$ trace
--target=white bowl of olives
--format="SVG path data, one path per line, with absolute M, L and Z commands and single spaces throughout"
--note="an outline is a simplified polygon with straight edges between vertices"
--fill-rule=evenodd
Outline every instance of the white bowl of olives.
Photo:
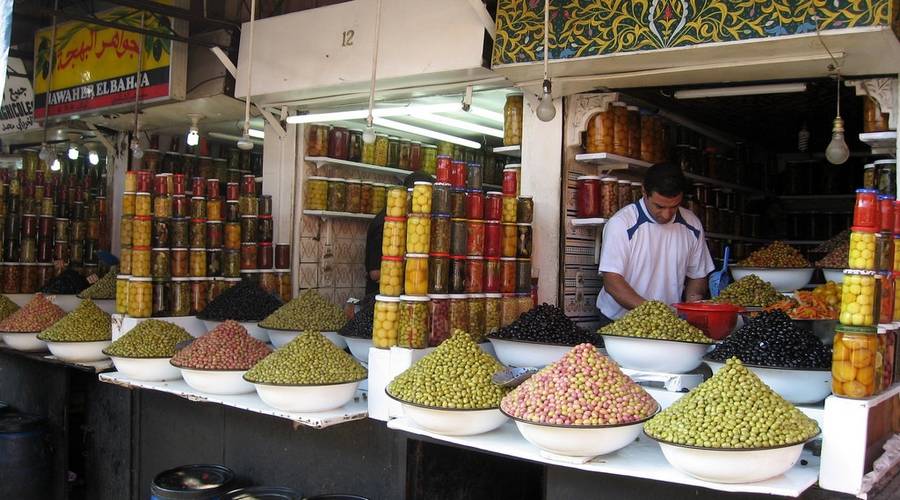
M 498 360 L 506 366 L 515 367 L 543 367 L 559 360 L 575 346 L 569 346 L 550 344 L 544 344 L 536 342 L 493 338 L 487 338 L 493 346 Z
M 182 379 L 181 370 L 170 363 L 171 357 L 159 357 L 145 358 L 114 356 L 110 355 L 116 370 L 130 379 L 148 382 L 160 382 L 165 381 Z
M 687 373 L 701 365 L 703 357 L 713 344 L 705 343 L 626 336 L 607 334 L 602 334 L 607 353 L 614 361 L 624 368 L 643 371 L 669 373 Z
M 707 448 L 681 445 L 658 441 L 664 456 L 672 467 L 693 477 L 709 482 L 733 484 L 757 482 L 779 476 L 793 467 L 800 457 L 804 443 L 793 444 L 776 447 L 766 448 L 740 449 Z
M 659 411 L 658 409 L 653 414 L 639 421 L 625 424 L 594 426 L 574 426 L 536 423 L 521 419 L 512 417 L 519 431 L 527 441 L 544 451 L 558 455 L 583 458 L 589 458 L 612 453 L 627 446 L 637 438 L 643 428 L 643 424 Z
M 243 378 L 247 370 L 220 370 L 198 369 L 178 367 L 187 385 L 199 392 L 216 395 L 235 395 L 251 393 L 255 390 L 254 386 Z
M 793 404 L 812 404 L 823 400 L 832 393 L 832 376 L 830 368 L 816 369 L 765 367 L 743 363 L 746 367 L 760 378 L 765 384 L 782 397 Z M 723 362 L 714 361 L 704 358 L 705 363 L 710 366 L 714 374 L 724 366 Z
M 47 351 L 47 344 L 36 337 L 42 332 L 4 332 L 2 335 L 3 342 L 9 347 L 16 350 L 26 352 L 36 352 Z
M 371 338 L 366 338 L 350 337 L 344 336 L 343 339 L 346 343 L 350 351 L 354 358 L 363 363 L 368 363 L 369 349 L 373 346 L 373 342 Z
M 269 406 L 279 410 L 296 413 L 321 412 L 342 407 L 353 399 L 360 382 L 365 379 L 345 383 L 333 384 L 297 385 L 263 383 L 250 381 L 244 378 L 255 387 L 257 393 L 262 401 Z
M 508 417 L 497 408 L 477 409 L 463 409 L 441 408 L 411 403 L 399 399 L 387 393 L 389 397 L 401 403 L 404 415 L 414 422 L 419 427 L 427 431 L 446 436 L 467 436 L 481 434 L 492 431 L 505 423 Z
M 50 341 L 46 343 L 52 355 L 63 361 L 74 363 L 101 361 L 109 357 L 102 352 L 112 343 L 111 339 L 101 341 Z

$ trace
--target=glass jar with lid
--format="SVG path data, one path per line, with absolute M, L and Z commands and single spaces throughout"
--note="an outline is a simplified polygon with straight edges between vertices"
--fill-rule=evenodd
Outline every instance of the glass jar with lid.
M 896 196 L 897 192 L 896 173 L 896 159 L 881 159 L 875 161 L 873 165 L 875 170 L 876 182 L 875 188 L 883 195 L 887 195 Z
M 430 144 L 422 144 L 422 169 L 423 171 L 432 175 L 436 175 L 437 157 L 437 146 Z
M 842 297 L 840 315 L 841 324 L 853 326 L 874 326 L 880 313 L 880 297 L 881 287 L 878 281 L 880 277 L 873 271 L 867 271 L 847 269 L 843 274 Z
M 533 219 L 534 204 L 532 196 L 520 196 L 517 198 L 516 213 L 516 221 L 519 223 L 531 223 Z
M 835 334 L 833 344 L 832 369 L 832 392 L 837 396 L 852 398 L 865 398 L 870 397 L 878 393 L 880 389 L 880 384 L 876 379 L 879 358 L 883 361 L 884 353 L 880 351 L 876 327 L 866 327 L 839 325 L 835 328 Z
M 399 316 L 400 298 L 381 295 L 377 295 L 376 299 L 373 322 L 373 346 L 377 348 L 388 348 L 397 345 L 399 324 Z
M 640 127 L 641 123 L 639 107 L 635 106 L 627 106 L 628 131 L 627 154 L 629 158 L 637 159 L 640 158 L 641 146 L 641 131 Z
M 429 335 L 428 330 L 430 323 L 428 316 L 430 299 L 426 296 L 420 296 L 404 295 L 400 297 L 398 334 L 397 339 L 397 346 L 407 348 L 420 349 L 428 346 L 428 339 Z
M 484 291 L 484 284 L 485 262 L 484 257 L 474 256 L 468 256 L 466 260 L 465 281 L 465 287 L 466 293 L 480 293 Z
M 429 311 L 430 327 L 430 331 L 428 343 L 428 347 L 436 347 L 451 336 L 450 315 L 450 295 L 446 294 L 430 294 Z
M 451 220 L 449 215 L 434 215 L 431 219 L 430 251 L 440 253 L 445 253 L 449 254 L 451 249 Z
M 128 292 L 128 284 L 131 277 L 130 275 L 117 275 L 116 280 L 116 288 L 115 305 L 117 314 L 126 314 L 128 310 L 128 303 L 129 299 Z
M 449 279 L 450 293 L 465 293 L 466 287 L 466 256 L 461 256 L 451 255 L 450 262 Z
M 626 206 L 630 204 L 635 201 L 632 197 L 631 182 L 627 180 L 622 179 L 617 182 L 618 200 L 618 206 L 621 208 Z
M 385 134 L 376 134 L 376 139 L 374 145 L 374 159 L 373 164 L 380 166 L 388 166 L 389 142 L 389 137 Z
M 501 327 L 507 326 L 515 321 L 519 316 L 517 295 L 509 293 L 510 294 L 502 294 L 501 303 Z
M 605 176 L 600 179 L 600 212 L 602 218 L 609 218 L 617 212 L 619 208 L 618 203 L 618 191 L 617 189 L 618 181 L 615 177 Z
M 579 218 L 596 218 L 601 216 L 601 208 L 600 204 L 601 196 L 600 189 L 601 185 L 599 176 L 588 175 L 584 176 L 579 176 L 576 181 L 576 216 Z
M 406 189 L 402 186 L 392 186 L 387 189 L 386 200 L 386 217 L 404 217 L 407 213 L 407 194 Z
M 450 292 L 450 256 L 446 253 L 431 253 L 429 256 L 429 275 L 428 290 L 429 294 L 442 294 Z
M 464 294 L 450 294 L 450 323 L 451 333 L 457 329 L 465 331 L 469 328 L 468 312 L 468 296 Z
M 613 112 L 610 105 L 606 109 L 602 110 L 595 114 L 589 119 L 587 128 L 585 149 L 587 153 L 608 153 L 613 151 L 613 141 L 614 127 Z
M 431 216 L 427 214 L 422 214 L 412 213 L 407 219 L 407 229 L 406 233 L 407 237 L 406 245 L 406 249 L 408 253 L 424 254 L 430 252 L 431 228 Z
M 506 98 L 506 102 L 504 106 L 504 131 L 503 142 L 505 146 L 518 145 L 522 144 L 522 135 L 523 113 L 524 107 L 522 94 L 509 94 Z
M 450 199 L 451 191 L 451 187 L 449 183 L 434 183 L 432 190 L 432 213 L 437 214 L 445 214 L 449 215 L 451 212 Z
M 388 137 L 387 162 L 386 166 L 394 168 L 399 168 L 400 152 L 400 138 L 395 136 Z
M 380 294 L 390 296 L 397 296 L 401 295 L 403 290 L 404 270 L 404 264 L 403 257 L 397 256 L 382 256 L 380 271 L 379 288 Z
M 516 291 L 519 293 L 531 293 L 531 258 L 516 258 Z
M 372 186 L 372 193 L 371 202 L 368 213 L 373 214 L 378 214 L 386 205 L 386 195 L 387 185 L 380 183 L 374 183 Z
M 351 213 L 361 213 L 361 201 L 362 181 L 358 179 L 351 179 L 347 181 L 345 211 Z
M 485 335 L 486 331 L 485 326 L 486 306 L 485 302 L 486 298 L 485 294 L 479 293 L 469 295 L 467 300 L 468 308 L 468 326 L 466 330 L 474 342 L 480 343 L 485 341 Z
M 630 134 L 629 125 L 628 112 L 626 103 L 618 101 L 612 103 L 613 121 L 614 130 L 613 131 L 613 146 L 612 153 L 622 156 L 627 156 L 629 152 L 629 145 L 628 143 Z
M 429 278 L 428 271 L 428 254 L 407 254 L 406 257 L 404 290 L 407 295 L 427 295 Z
M 153 301 L 153 293 L 152 278 L 146 277 L 133 277 L 129 279 L 128 288 L 128 305 L 127 312 L 129 316 L 137 318 L 146 318 L 151 316 Z
M 344 160 L 347 160 L 349 156 L 349 138 L 350 140 L 349 130 L 343 127 L 331 127 L 328 134 L 328 157 Z
M 388 256 L 402 257 L 406 252 L 406 217 L 385 217 L 383 233 L 382 254 Z
M 863 127 L 864 132 L 868 133 L 873 132 L 881 132 L 890 130 L 889 125 L 889 117 L 888 113 L 883 113 L 879 102 L 874 98 L 870 96 L 863 96 L 863 116 L 864 120 Z
M 306 155 L 314 157 L 327 156 L 329 143 L 328 138 L 328 126 L 316 124 L 307 126 L 306 146 L 307 150 Z
M 327 208 L 329 211 L 342 212 L 346 211 L 347 189 L 347 184 L 344 179 L 336 178 L 328 178 L 328 193 Z

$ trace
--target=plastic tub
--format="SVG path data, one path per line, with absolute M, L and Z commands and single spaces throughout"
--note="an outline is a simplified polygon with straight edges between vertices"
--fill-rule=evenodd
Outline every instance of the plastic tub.
M 720 340 L 728 336 L 734 329 L 737 322 L 738 314 L 741 310 L 740 307 L 725 303 L 721 304 L 705 302 L 681 303 L 674 304 L 679 316 L 692 325 L 700 329 L 710 338 L 714 340 Z
M 0 415 L 0 469 L 4 480 L 0 482 L 0 498 L 23 500 L 42 500 L 51 497 L 50 487 L 53 483 L 51 473 L 52 455 L 48 447 L 48 429 L 43 419 L 35 415 L 21 414 L 7 411 Z
M 300 500 L 304 497 L 295 490 L 285 487 L 258 486 L 243 488 L 231 491 L 221 497 L 221 500 Z
M 161 472 L 154 479 L 151 485 L 151 500 L 180 500 L 185 499 L 198 500 L 217 499 L 227 492 L 233 489 L 235 476 L 232 470 L 222 465 L 206 464 L 181 466 Z

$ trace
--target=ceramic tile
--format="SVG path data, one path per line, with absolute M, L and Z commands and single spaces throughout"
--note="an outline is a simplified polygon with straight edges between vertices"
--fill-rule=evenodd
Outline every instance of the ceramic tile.
M 354 264 L 351 266 L 352 280 L 352 286 L 357 287 L 362 287 L 364 290 L 365 284 L 365 264 Z
M 318 217 L 308 216 L 303 216 L 301 226 L 301 237 L 317 237 L 319 233 L 319 223 L 320 219 Z
M 334 286 L 334 282 L 335 276 L 334 267 L 333 263 L 329 260 L 325 260 L 319 264 L 319 286 L 328 287 Z
M 299 267 L 299 285 L 301 289 L 310 288 L 318 286 L 318 263 L 301 263 Z
M 318 262 L 320 253 L 320 242 L 308 237 L 302 237 L 300 241 L 300 263 L 311 262 Z
M 352 286 L 352 264 L 335 264 L 334 281 L 334 285 L 337 287 L 342 287 L 344 288 Z
M 341 239 L 335 242 L 334 249 L 334 258 L 336 263 L 347 264 L 357 262 L 354 258 L 353 251 L 353 240 Z

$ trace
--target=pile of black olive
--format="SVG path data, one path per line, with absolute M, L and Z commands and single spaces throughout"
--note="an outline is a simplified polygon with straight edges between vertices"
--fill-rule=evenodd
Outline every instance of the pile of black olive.
M 603 341 L 601 336 L 580 327 L 570 320 L 561 309 L 553 305 L 544 303 L 523 314 L 514 322 L 489 335 L 489 337 L 497 339 L 528 341 L 549 344 L 572 346 L 584 343 L 590 343 L 599 347 L 603 347 Z
M 788 316 L 782 311 L 762 312 L 747 324 L 726 338 L 709 353 L 706 358 L 712 361 L 724 362 L 733 356 L 739 359 L 746 364 L 780 368 L 825 369 L 831 366 L 831 351 L 819 338 L 810 332 L 796 327 Z
M 217 321 L 232 320 L 243 322 L 257 322 L 263 320 L 283 305 L 282 299 L 261 288 L 258 284 L 247 279 L 242 281 L 221 293 L 218 297 L 208 304 L 204 310 L 197 314 L 198 318 L 205 320 L 213 320 Z
M 374 317 L 374 309 L 375 303 L 374 299 L 365 298 L 358 304 L 359 308 L 352 319 L 349 320 L 338 332 L 339 335 L 347 337 L 368 339 L 372 338 Z

